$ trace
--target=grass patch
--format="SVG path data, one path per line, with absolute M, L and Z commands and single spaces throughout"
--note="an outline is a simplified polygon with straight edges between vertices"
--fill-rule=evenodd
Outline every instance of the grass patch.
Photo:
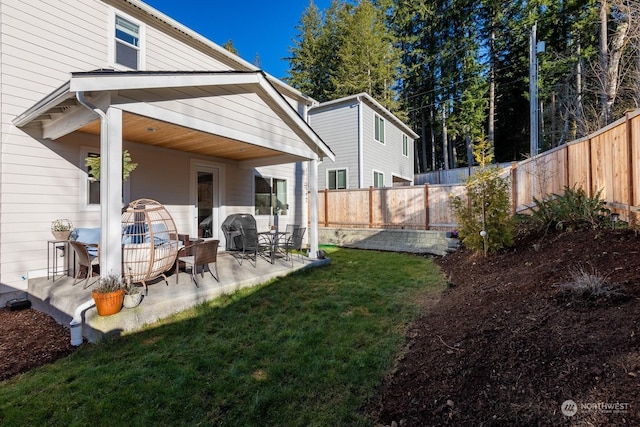
M 174 316 L 140 332 L 98 344 L 85 346 L 67 358 L 4 382 L 0 388 L 0 424 L 9 426 L 38 425 L 177 425 L 256 426 L 260 425 L 315 426 L 338 425 L 367 426 L 371 423 L 359 411 L 392 364 L 403 343 L 405 327 L 420 312 L 418 303 L 426 294 L 443 290 L 443 276 L 430 259 L 404 254 L 325 248 L 332 260 L 331 265 L 294 274 L 254 288 L 227 295 Z

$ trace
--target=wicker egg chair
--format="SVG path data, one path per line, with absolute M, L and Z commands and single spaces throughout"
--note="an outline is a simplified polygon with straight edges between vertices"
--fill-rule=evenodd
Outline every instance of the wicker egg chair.
M 130 203 L 122 215 L 122 253 L 123 267 L 122 272 L 124 281 L 128 283 L 142 283 L 147 294 L 147 282 L 162 276 L 168 284 L 165 273 L 174 266 L 179 247 L 178 236 L 174 220 L 165 207 L 157 201 L 149 199 L 140 199 Z

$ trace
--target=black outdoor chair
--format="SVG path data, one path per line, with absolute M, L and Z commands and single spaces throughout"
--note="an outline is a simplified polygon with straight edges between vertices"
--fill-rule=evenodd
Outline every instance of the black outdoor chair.
M 245 257 L 252 258 L 254 259 L 254 269 L 257 265 L 257 259 L 258 255 L 262 255 L 263 249 L 264 251 L 264 246 L 260 244 L 259 240 L 259 236 L 256 228 L 250 227 L 245 227 L 241 225 L 240 229 L 242 241 L 242 251 L 239 255 L 239 262 L 241 266 Z
M 298 251 L 299 257 L 301 262 L 303 262 L 302 253 L 302 243 L 306 228 L 302 227 L 298 227 L 293 229 L 292 235 L 288 235 L 284 245 L 284 249 L 286 253 L 287 260 L 291 259 L 292 267 L 293 265 L 293 258 L 290 253 L 294 250 Z

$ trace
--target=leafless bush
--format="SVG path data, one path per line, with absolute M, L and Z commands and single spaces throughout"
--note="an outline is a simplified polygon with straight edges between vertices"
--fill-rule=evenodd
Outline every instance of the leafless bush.
M 562 290 L 576 297 L 580 297 L 586 299 L 595 299 L 606 298 L 621 295 L 620 291 L 614 286 L 608 283 L 607 277 L 600 274 L 593 268 L 588 272 L 584 267 L 580 266 L 570 271 L 570 281 L 559 286 Z

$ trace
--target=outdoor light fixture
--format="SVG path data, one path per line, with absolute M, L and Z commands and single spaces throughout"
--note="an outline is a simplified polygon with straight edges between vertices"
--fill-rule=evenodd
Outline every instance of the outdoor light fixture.
M 612 229 L 615 229 L 615 224 L 619 219 L 620 214 L 616 213 L 611 213 L 610 215 L 611 225 Z

